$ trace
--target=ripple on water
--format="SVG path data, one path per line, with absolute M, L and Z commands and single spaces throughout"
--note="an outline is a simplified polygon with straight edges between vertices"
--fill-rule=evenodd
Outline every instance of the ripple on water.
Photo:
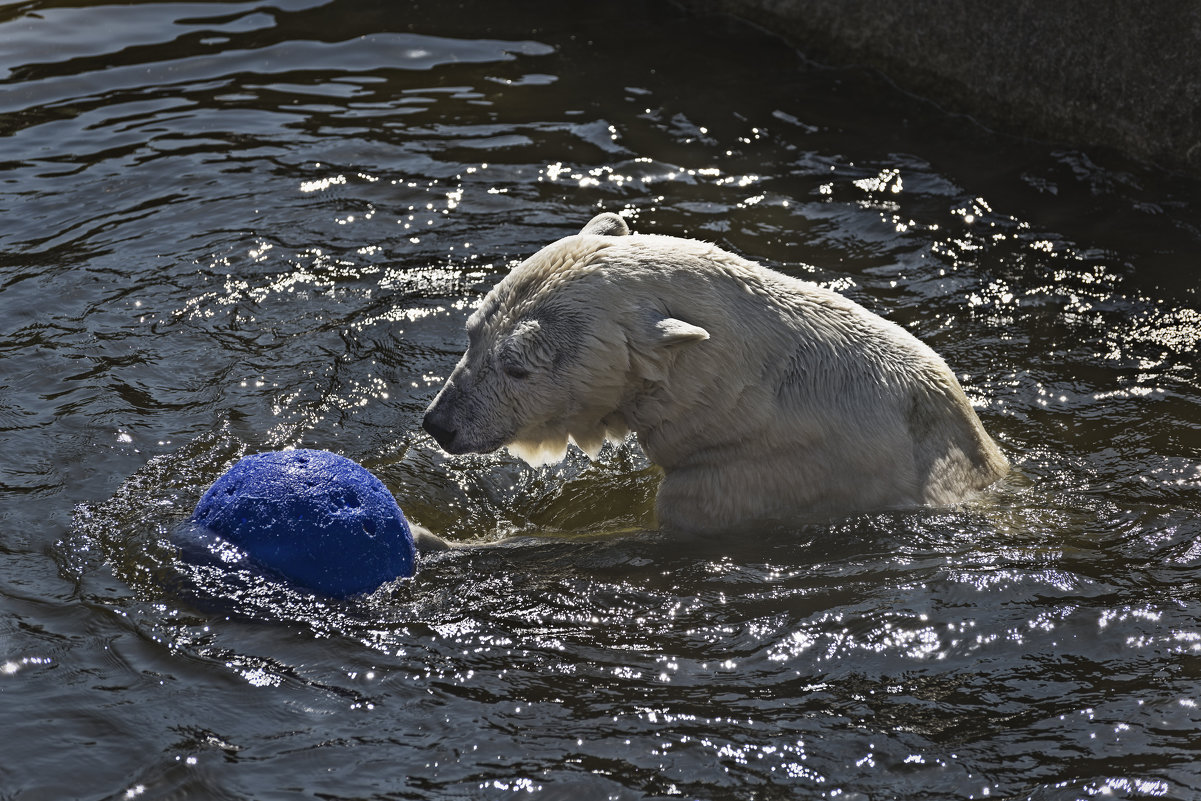
M 368 750 L 344 753 L 362 766 L 409 724 L 380 715 L 419 716 L 433 758 L 409 770 L 409 780 L 534 788 L 587 774 L 598 788 L 640 787 L 648 794 L 771 786 L 780 780 L 812 791 L 855 787 L 846 774 L 883 777 L 901 793 L 961 792 L 966 786 L 1062 778 L 1023 755 L 1049 753 L 1102 760 L 1116 748 L 1179 728 L 1198 721 L 1191 701 L 1138 679 L 1147 660 L 1197 659 L 1201 637 L 1190 609 L 1167 592 L 1157 600 L 1125 603 L 1123 585 L 1108 581 L 1116 543 L 1076 544 L 1036 532 L 1074 530 L 1089 538 L 1087 518 L 1105 511 L 1080 508 L 1079 519 L 1029 518 L 1031 485 L 1014 487 L 1005 503 L 986 502 L 960 511 L 872 515 L 791 532 L 759 532 L 751 543 L 704 542 L 685 551 L 671 538 L 646 532 L 597 538 L 523 537 L 492 547 L 427 557 L 417 577 L 387 586 L 368 598 L 335 604 L 250 576 L 232 576 L 178 566 L 163 540 L 218 470 L 246 448 L 227 434 L 198 441 L 149 465 L 106 504 L 78 510 L 73 540 L 61 548 L 75 572 L 91 602 L 119 610 L 126 624 L 179 657 L 217 663 L 250 687 L 290 692 L 323 718 L 348 705 L 372 721 L 332 724 Z M 494 752 L 504 769 L 483 769 L 448 743 L 467 714 L 481 723 L 469 747 Z M 91 575 L 103 561 L 134 594 L 111 596 L 112 585 Z M 979 764 L 1009 765 L 980 775 Z

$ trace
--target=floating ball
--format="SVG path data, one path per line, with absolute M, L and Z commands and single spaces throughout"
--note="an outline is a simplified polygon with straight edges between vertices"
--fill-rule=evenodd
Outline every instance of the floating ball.
M 242 458 L 211 486 L 194 510 L 190 526 L 182 529 L 177 539 L 182 557 L 191 561 L 257 568 L 302 588 L 333 597 L 343 598 L 372 591 L 389 580 L 413 575 L 415 567 L 414 539 L 403 513 L 386 487 L 369 471 L 350 459 L 321 450 L 291 450 L 254 454 Z

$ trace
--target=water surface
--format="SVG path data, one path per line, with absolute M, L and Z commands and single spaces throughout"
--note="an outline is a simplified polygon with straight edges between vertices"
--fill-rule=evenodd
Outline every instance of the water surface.
M 21 3 L 0 9 L 0 714 L 0 798 L 899 798 L 1189 798 L 1201 795 L 1201 380 L 1198 369 L 1201 187 L 1115 156 L 999 137 L 860 71 L 817 66 L 765 31 L 647 1 L 595 4 L 387 3 L 287 0 L 275 3 Z M 859 516 L 784 532 L 746 531 L 721 542 L 679 542 L 653 531 L 655 474 L 633 443 L 536 472 L 505 456 L 447 458 L 419 428 L 421 412 L 458 359 L 471 307 L 516 261 L 604 210 L 623 211 L 637 231 L 701 237 L 785 272 L 834 287 L 911 330 L 945 356 L 1018 472 L 985 498 L 962 507 Z M 369 465 L 412 517 L 459 541 L 506 544 L 441 555 L 369 598 L 333 603 L 249 577 L 181 570 L 165 541 L 207 487 L 242 452 L 290 446 L 329 448 Z

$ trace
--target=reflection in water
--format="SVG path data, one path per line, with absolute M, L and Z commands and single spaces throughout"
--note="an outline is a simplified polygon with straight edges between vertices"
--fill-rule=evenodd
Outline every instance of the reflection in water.
M 16 6 L 0 13 L 7 49 L 1 55 L 0 424 L 8 458 L 0 466 L 0 689 L 6 699 L 3 788 L 19 797 L 272 797 L 542 797 L 973 798 L 1191 797 L 1201 791 L 1195 748 L 1201 643 L 1196 575 L 1201 566 L 1201 399 L 1195 353 L 1201 335 L 1196 184 L 1117 160 L 1003 139 L 890 90 L 866 74 L 811 65 L 764 32 L 654 4 L 509 8 L 417 2 L 405 8 L 346 2 Z M 652 530 L 656 472 L 632 442 L 536 472 L 503 455 L 448 458 L 419 430 L 420 414 L 463 350 L 463 321 L 509 266 L 601 210 L 623 211 L 636 231 L 695 236 L 837 290 L 907 327 L 944 355 L 1018 470 L 994 492 L 964 507 L 854 517 L 791 531 L 744 531 L 723 540 L 679 542 Z M 474 547 L 427 557 L 416 577 L 344 603 L 315 598 L 262 578 L 183 566 L 167 543 L 210 482 L 243 453 L 292 445 L 327 448 L 359 460 L 385 481 L 409 516 Z

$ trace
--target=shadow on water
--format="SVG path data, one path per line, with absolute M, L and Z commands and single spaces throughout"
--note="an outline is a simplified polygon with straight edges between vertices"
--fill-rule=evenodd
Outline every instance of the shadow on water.
M 1201 722 L 1201 415 L 1198 184 L 1117 157 L 1004 138 L 900 93 L 869 73 L 814 65 L 767 32 L 656 2 L 593 4 L 564 14 L 559 4 L 284 2 L 277 3 L 17 4 L 0 11 L 0 379 L 0 707 L 6 733 L 0 796 L 19 798 L 564 798 L 1189 798 L 1201 791 L 1196 732 Z M 604 209 L 624 212 L 636 231 L 696 236 L 842 292 L 913 331 L 945 357 L 1019 473 L 966 506 L 859 516 L 795 529 L 683 542 L 652 530 L 656 472 L 632 442 L 536 472 L 505 456 L 447 458 L 419 429 L 421 412 L 458 359 L 472 306 L 512 264 Z M 379 475 L 410 517 L 471 548 L 426 557 L 417 575 L 348 601 L 322 600 L 258 576 L 184 566 L 167 542 L 209 484 L 243 453 L 295 445 L 336 450 Z

